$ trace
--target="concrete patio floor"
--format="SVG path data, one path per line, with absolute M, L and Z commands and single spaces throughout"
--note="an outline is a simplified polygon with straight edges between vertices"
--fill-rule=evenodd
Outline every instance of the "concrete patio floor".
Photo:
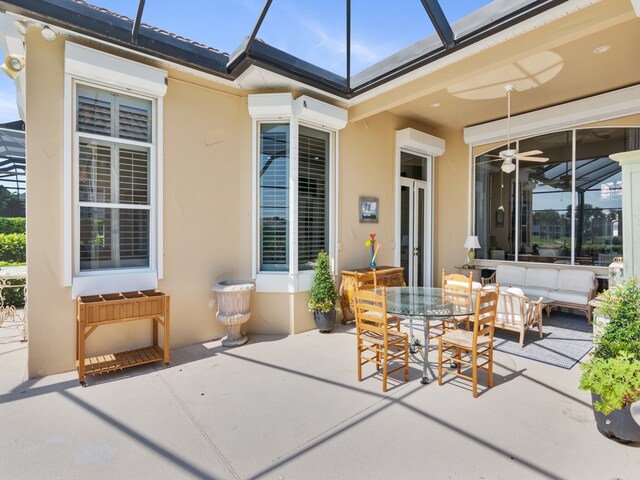
M 234 349 L 223 348 L 218 340 L 171 351 L 172 366 L 148 365 L 109 375 L 88 378 L 88 388 L 80 387 L 75 371 L 26 381 L 26 343 L 21 343 L 16 326 L 6 321 L 0 330 L 0 478 L 5 479 L 146 479 L 260 479 L 540 479 L 639 479 L 640 445 L 623 446 L 602 436 L 595 427 L 588 393 L 577 390 L 580 368 L 566 370 L 497 352 L 495 387 L 473 400 L 468 384 L 459 380 L 443 385 L 420 385 L 421 366 L 412 362 L 410 383 L 394 381 L 388 394 L 383 394 L 378 376 L 356 382 L 355 326 L 338 326 L 330 335 L 313 331 L 289 337 L 252 336 L 248 344 Z

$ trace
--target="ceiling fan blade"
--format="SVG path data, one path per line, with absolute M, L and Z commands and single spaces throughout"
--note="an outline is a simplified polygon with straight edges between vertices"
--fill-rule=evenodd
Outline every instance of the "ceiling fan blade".
M 542 154 L 543 152 L 539 150 L 534 150 L 530 151 L 518 153 L 516 154 L 520 157 L 524 157 L 529 156 Z
M 475 165 L 477 166 L 485 164 L 498 162 L 500 161 L 504 161 L 500 158 L 495 158 L 497 159 L 488 160 L 481 162 L 476 163 Z
M 546 162 L 550 159 L 549 158 L 543 157 L 531 157 L 525 156 L 525 157 L 518 155 L 517 154 L 517 159 L 522 161 L 541 162 Z

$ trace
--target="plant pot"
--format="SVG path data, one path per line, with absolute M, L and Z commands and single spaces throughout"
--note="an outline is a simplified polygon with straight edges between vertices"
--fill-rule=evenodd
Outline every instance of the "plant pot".
M 314 319 L 316 326 L 321 333 L 326 333 L 330 332 L 333 328 L 335 324 L 336 316 L 336 311 L 335 309 L 328 312 L 313 312 Z
M 604 435 L 609 438 L 613 438 L 622 443 L 640 442 L 640 425 L 635 421 L 630 409 L 632 408 L 628 406 L 623 409 L 613 411 L 609 415 L 605 415 L 599 412 L 594 409 L 594 414 L 598 430 Z M 593 404 L 600 399 L 599 395 L 592 393 L 592 402 Z
M 228 347 L 234 347 L 246 343 L 248 339 L 241 331 L 241 325 L 250 319 L 250 306 L 251 292 L 255 289 L 255 285 L 251 281 L 235 280 L 230 280 L 217 283 L 211 288 L 216 294 L 216 298 L 218 306 L 217 317 L 218 321 L 227 327 L 228 331 L 227 337 L 222 340 L 222 345 Z

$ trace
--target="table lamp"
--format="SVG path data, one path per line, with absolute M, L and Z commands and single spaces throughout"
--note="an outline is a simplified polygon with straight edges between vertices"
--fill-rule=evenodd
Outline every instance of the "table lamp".
M 468 236 L 464 244 L 464 247 L 469 249 L 468 252 L 468 261 L 469 265 L 473 265 L 475 258 L 475 249 L 480 247 L 479 241 L 477 236 Z

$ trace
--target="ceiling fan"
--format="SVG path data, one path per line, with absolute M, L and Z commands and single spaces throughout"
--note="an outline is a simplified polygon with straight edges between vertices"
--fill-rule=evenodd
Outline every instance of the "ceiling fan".
M 543 157 L 537 157 L 533 156 L 544 153 L 538 149 L 520 153 L 515 149 L 511 149 L 510 134 L 511 99 L 511 93 L 514 88 L 513 84 L 505 84 L 505 90 L 507 94 L 507 149 L 499 152 L 499 155 L 487 155 L 485 156 L 499 158 L 503 160 L 501 167 L 501 170 L 506 173 L 510 173 L 514 171 L 516 167 L 513 161 L 514 159 L 535 162 L 546 162 L 550 159 Z M 497 161 L 495 160 L 491 160 L 490 162 Z

